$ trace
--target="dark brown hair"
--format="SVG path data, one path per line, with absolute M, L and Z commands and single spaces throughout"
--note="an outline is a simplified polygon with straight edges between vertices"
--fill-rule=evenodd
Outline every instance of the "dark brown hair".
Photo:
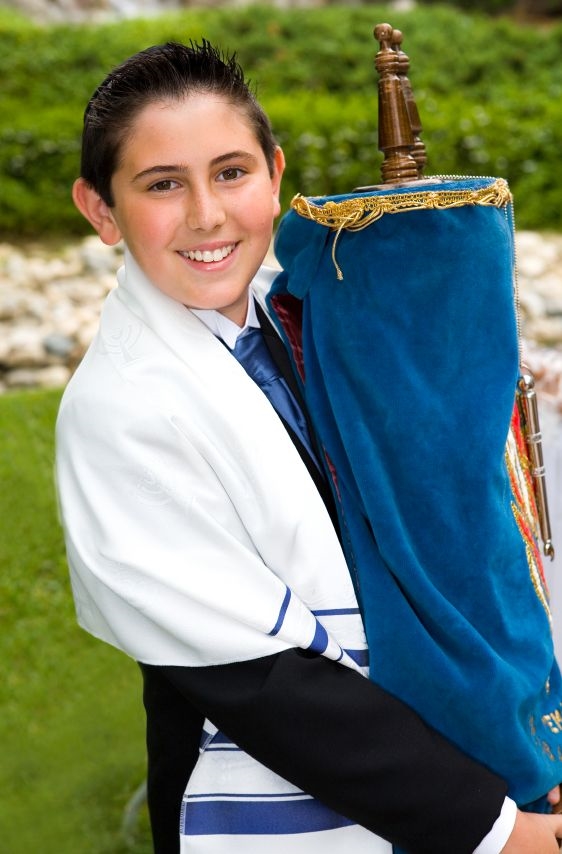
M 111 188 L 111 178 L 119 167 L 122 148 L 140 111 L 149 104 L 159 100 L 180 100 L 194 93 L 210 93 L 223 96 L 246 115 L 262 149 L 271 174 L 273 169 L 276 144 L 269 120 L 256 99 L 235 56 L 224 55 L 204 39 L 201 44 L 191 43 L 187 45 L 174 42 L 153 46 L 130 57 L 110 73 L 93 94 L 85 110 L 82 142 L 81 175 L 110 207 L 114 204 Z

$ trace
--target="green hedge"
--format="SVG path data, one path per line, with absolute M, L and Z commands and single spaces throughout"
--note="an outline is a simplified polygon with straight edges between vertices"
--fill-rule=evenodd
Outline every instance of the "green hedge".
M 228 50 L 235 49 L 270 115 L 288 160 L 283 199 L 285 207 L 293 193 L 319 194 L 345 192 L 357 185 L 380 180 L 380 156 L 376 139 L 377 113 L 374 24 L 388 19 L 405 33 L 404 47 L 412 59 L 410 74 L 423 121 L 429 159 L 428 174 L 489 174 L 506 176 L 515 194 L 518 226 L 562 231 L 562 195 L 556 139 L 562 120 L 562 66 L 558 60 L 562 46 L 562 26 L 536 30 L 506 19 L 472 15 L 442 6 L 420 7 L 408 13 L 394 13 L 384 6 L 328 7 L 320 9 L 279 10 L 269 7 L 193 9 L 173 15 L 103 25 L 37 27 L 0 14 L 0 237 L 87 232 L 87 226 L 73 209 L 69 189 L 78 169 L 81 116 L 88 97 L 108 69 L 136 50 L 171 38 L 183 40 L 204 36 Z
M 491 14 L 499 14 L 513 11 L 517 4 L 517 0 L 450 0 L 446 5 L 474 11 L 482 11 Z M 418 0 L 424 5 L 430 6 L 435 5 L 441 5 L 439 0 Z

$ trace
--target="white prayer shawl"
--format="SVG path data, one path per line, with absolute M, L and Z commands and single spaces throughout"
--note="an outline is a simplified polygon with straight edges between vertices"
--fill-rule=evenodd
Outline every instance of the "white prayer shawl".
M 249 660 L 297 647 L 311 649 L 360 671 L 366 657 L 365 636 L 348 570 L 328 513 L 293 443 L 265 396 L 226 349 L 192 312 L 153 287 L 126 251 L 125 266 L 118 273 L 119 286 L 106 299 L 97 336 L 63 395 L 57 426 L 57 483 L 78 621 L 85 630 L 143 662 L 158 665 L 201 666 Z M 186 793 L 182 819 L 181 852 L 302 852 L 353 850 L 354 854 L 391 852 L 391 846 L 364 829 L 346 822 L 231 745 L 217 749 L 217 735 L 208 738 Z M 261 268 L 252 286 L 260 302 L 276 271 Z M 190 826 L 191 806 L 203 806 Z M 224 825 L 224 805 L 230 820 Z

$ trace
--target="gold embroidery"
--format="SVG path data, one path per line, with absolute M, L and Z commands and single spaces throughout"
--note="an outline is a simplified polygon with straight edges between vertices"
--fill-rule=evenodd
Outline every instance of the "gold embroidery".
M 336 234 L 332 248 L 332 256 L 338 279 L 343 280 L 343 274 L 335 258 L 335 247 L 342 230 L 358 231 L 364 229 L 384 215 L 410 211 L 443 209 L 474 205 L 504 207 L 512 201 L 512 195 L 505 179 L 497 178 L 489 186 L 478 189 L 432 190 L 368 196 L 358 196 L 346 199 L 339 202 L 328 201 L 321 205 L 315 204 L 311 199 L 298 194 L 292 199 L 291 208 L 301 216 L 336 231 Z
M 499 178 L 487 187 L 476 189 L 437 190 L 370 196 L 361 196 L 345 199 L 339 202 L 329 201 L 317 206 L 311 199 L 298 194 L 292 199 L 291 206 L 299 215 L 333 229 L 361 230 L 385 214 L 426 209 L 443 209 L 471 205 L 482 205 L 502 207 L 512 201 L 512 196 L 505 179 Z
M 555 761 L 555 757 L 553 753 L 551 748 L 547 742 L 543 741 L 542 740 L 541 744 L 543 751 L 551 761 Z
M 549 728 L 554 734 L 559 734 L 562 729 L 562 714 L 558 708 L 551 713 L 543 715 L 541 719 L 543 724 Z

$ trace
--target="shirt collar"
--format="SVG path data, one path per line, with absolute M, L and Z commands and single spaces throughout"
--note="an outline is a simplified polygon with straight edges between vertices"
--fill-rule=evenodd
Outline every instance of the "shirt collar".
M 232 350 L 234 347 L 239 336 L 249 327 L 260 328 L 260 324 L 257 316 L 254 299 L 252 295 L 250 295 L 245 323 L 242 327 L 238 326 L 235 322 L 231 320 L 217 310 L 190 309 L 192 313 L 200 319 L 210 330 L 214 335 L 222 339 L 227 346 Z

